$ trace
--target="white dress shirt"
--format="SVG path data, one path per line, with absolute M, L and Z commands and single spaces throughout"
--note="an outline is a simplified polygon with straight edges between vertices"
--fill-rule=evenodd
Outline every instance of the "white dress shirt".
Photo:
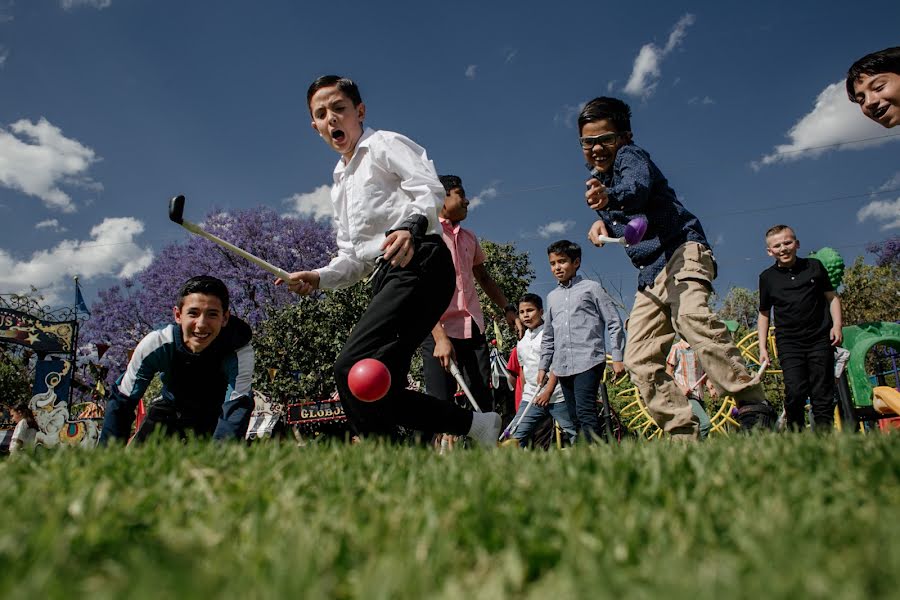
M 522 370 L 523 381 L 522 402 L 533 402 L 537 392 L 537 387 L 536 383 L 541 353 L 541 347 L 544 329 L 544 324 L 532 329 L 527 329 L 517 344 L 517 353 L 520 366 Z M 557 384 L 549 399 L 549 403 L 553 404 L 564 401 L 562 388 Z
M 337 289 L 347 287 L 366 277 L 374 268 L 376 258 L 380 255 L 386 232 L 395 229 L 412 215 L 424 215 L 428 221 L 427 234 L 441 234 L 441 227 L 438 217 L 446 193 L 425 150 L 407 137 L 390 131 L 377 131 L 367 128 L 358 142 L 352 158 L 346 165 L 340 159 L 334 171 L 334 184 L 331 190 L 335 228 L 337 235 L 338 255 L 326 266 L 316 270 L 320 277 L 319 287 L 323 289 Z

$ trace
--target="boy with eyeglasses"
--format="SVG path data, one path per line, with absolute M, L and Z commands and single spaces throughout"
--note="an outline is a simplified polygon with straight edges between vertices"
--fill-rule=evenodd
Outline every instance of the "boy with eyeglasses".
M 603 245 L 598 236 L 623 237 L 628 221 L 641 215 L 648 220 L 646 235 L 639 243 L 626 247 L 626 253 L 639 271 L 637 293 L 627 325 L 628 334 L 624 362 L 651 415 L 662 429 L 674 438 L 697 439 L 698 422 L 684 393 L 666 369 L 666 358 L 677 333 L 691 345 L 715 386 L 735 398 L 739 407 L 739 421 L 745 429 L 761 426 L 772 428 L 776 414 L 766 400 L 762 386 L 753 381 L 724 325 L 708 307 L 716 266 L 709 243 L 698 219 L 681 204 L 665 178 L 648 153 L 633 143 L 629 106 L 619 98 L 599 97 L 589 102 L 580 113 L 578 121 L 581 147 L 591 173 L 585 196 L 589 207 L 597 211 L 600 218 L 589 228 L 588 237 L 598 247 Z

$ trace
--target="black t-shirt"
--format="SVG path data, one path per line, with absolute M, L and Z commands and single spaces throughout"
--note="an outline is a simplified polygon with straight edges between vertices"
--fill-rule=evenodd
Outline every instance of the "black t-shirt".
M 760 312 L 766 314 L 773 308 L 776 339 L 779 352 L 808 350 L 811 346 L 830 341 L 829 332 L 833 325 L 825 293 L 835 291 L 821 262 L 813 258 L 797 258 L 793 266 L 787 268 L 774 265 L 761 273 L 759 279 Z

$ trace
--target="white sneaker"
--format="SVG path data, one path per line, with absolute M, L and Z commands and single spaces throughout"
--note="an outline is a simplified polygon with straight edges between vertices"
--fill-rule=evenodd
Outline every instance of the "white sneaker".
M 502 421 L 500 415 L 494 412 L 483 413 L 475 412 L 473 416 L 472 424 L 470 430 L 467 435 L 481 445 L 487 448 L 492 448 L 496 447 L 498 438 L 502 427 Z

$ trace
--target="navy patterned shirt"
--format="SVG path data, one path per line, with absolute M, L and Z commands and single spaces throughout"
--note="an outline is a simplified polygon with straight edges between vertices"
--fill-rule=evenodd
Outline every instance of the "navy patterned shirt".
M 626 252 L 635 267 L 639 269 L 638 290 L 650 286 L 678 247 L 686 242 L 691 241 L 710 247 L 699 220 L 680 203 L 664 176 L 645 150 L 633 144 L 626 144 L 618 150 L 611 172 L 593 175 L 606 187 L 609 202 L 606 208 L 597 211 L 613 238 L 624 236 L 626 223 L 637 216 L 645 216 L 648 222 L 648 228 L 642 241 L 635 245 L 626 247 Z

